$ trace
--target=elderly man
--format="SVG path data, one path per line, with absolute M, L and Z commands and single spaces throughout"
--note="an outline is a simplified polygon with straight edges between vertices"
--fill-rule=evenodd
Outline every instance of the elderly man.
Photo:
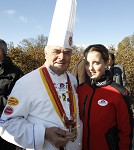
M 70 150 L 81 150 L 82 130 L 82 123 L 79 118 L 78 102 L 77 95 L 75 90 L 77 85 L 77 81 L 74 76 L 66 71 L 69 65 L 71 57 L 72 49 L 72 31 L 68 30 L 71 28 L 61 28 L 57 25 L 57 29 L 55 24 L 59 22 L 62 27 L 62 22 L 58 21 L 52 23 L 51 30 L 48 41 L 48 43 L 45 49 L 45 55 L 46 61 L 44 65 L 21 78 L 16 84 L 13 89 L 9 97 L 8 102 L 3 112 L 1 120 L 2 133 L 2 137 L 8 141 L 27 149 L 40 150 L 63 150 L 66 148 Z M 59 11 L 62 7 L 62 12 L 66 11 L 67 15 L 69 13 L 64 19 L 68 19 L 65 21 L 68 23 L 69 16 L 74 16 L 75 5 L 76 1 L 74 0 L 57 0 L 57 4 L 55 12 Z M 56 18 L 61 19 L 61 11 Z M 72 10 L 73 15 L 69 15 Z M 55 14 L 53 19 L 55 21 Z M 63 31 L 66 29 L 66 32 Z

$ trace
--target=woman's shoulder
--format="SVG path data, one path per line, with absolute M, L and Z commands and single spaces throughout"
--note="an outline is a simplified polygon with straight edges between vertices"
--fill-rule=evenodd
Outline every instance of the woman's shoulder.
M 115 82 L 112 82 L 110 85 L 122 95 L 125 96 L 129 96 L 129 93 L 127 89 L 123 86 Z

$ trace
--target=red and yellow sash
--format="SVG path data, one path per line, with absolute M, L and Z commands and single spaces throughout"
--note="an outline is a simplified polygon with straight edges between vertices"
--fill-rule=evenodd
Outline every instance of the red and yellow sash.
M 64 109 L 59 98 L 56 90 L 53 83 L 51 78 L 46 67 L 44 66 L 42 66 L 39 70 L 44 84 L 48 93 L 49 96 L 56 111 L 61 120 L 66 128 L 70 128 L 64 123 L 63 117 L 63 114 L 66 114 Z M 74 132 L 78 133 L 77 132 L 77 127 L 76 129 L 77 121 L 77 114 L 76 101 L 73 90 L 71 84 L 68 74 L 67 73 L 67 77 L 68 89 L 69 94 L 70 110 L 70 114 L 73 113 L 75 113 L 76 117 L 76 121 L 73 125 Z

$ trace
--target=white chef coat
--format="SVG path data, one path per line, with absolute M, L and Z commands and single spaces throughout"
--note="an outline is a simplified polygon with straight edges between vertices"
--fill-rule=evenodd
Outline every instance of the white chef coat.
M 54 108 L 46 89 L 45 85 L 43 83 L 40 73 L 39 68 L 27 74 L 17 81 L 9 97 L 12 97 L 18 100 L 11 102 L 9 106 L 8 102 L 3 112 L 0 123 L 1 129 L 1 137 L 6 140 L 12 143 L 20 146 L 27 149 L 28 150 L 57 150 L 57 148 L 52 145 L 49 141 L 44 138 L 45 136 L 45 130 L 46 128 L 55 127 L 59 127 L 66 130 L 62 122 Z M 78 122 L 77 126 L 78 134 L 77 139 L 73 142 L 68 142 L 66 146 L 67 147 L 71 150 L 81 150 L 82 148 L 82 123 L 78 116 Z M 59 76 L 47 68 L 48 71 L 57 90 L 59 95 L 63 92 L 66 92 L 58 88 L 58 84 L 61 83 L 66 83 L 67 79 L 66 72 L 63 74 Z M 77 94 L 75 90 L 76 85 L 77 87 L 77 82 L 73 75 L 72 76 L 69 72 L 68 74 L 71 81 L 72 87 L 75 95 L 77 107 L 78 109 L 78 99 Z M 65 110 L 65 112 L 69 111 L 68 103 L 67 101 L 63 101 L 61 100 L 62 105 Z M 79 113 L 79 110 L 77 110 L 77 113 Z

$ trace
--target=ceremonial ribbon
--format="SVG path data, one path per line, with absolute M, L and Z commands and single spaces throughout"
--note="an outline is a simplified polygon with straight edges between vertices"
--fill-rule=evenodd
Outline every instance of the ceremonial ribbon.
M 69 128 L 69 126 L 65 124 L 64 120 L 63 119 L 63 114 L 66 114 L 64 109 L 58 96 L 58 94 L 55 88 L 51 78 L 46 67 L 44 66 L 40 67 L 39 69 L 42 79 L 47 91 L 51 101 L 52 101 L 52 103 L 58 115 L 66 128 Z M 76 101 L 72 87 L 71 82 L 69 78 L 68 73 L 67 75 L 68 90 L 69 96 L 70 110 L 70 114 L 73 114 L 73 112 L 76 116 L 76 121 L 72 126 L 74 129 L 76 133 L 77 131 L 77 127 L 76 129 L 77 121 L 77 116 Z

